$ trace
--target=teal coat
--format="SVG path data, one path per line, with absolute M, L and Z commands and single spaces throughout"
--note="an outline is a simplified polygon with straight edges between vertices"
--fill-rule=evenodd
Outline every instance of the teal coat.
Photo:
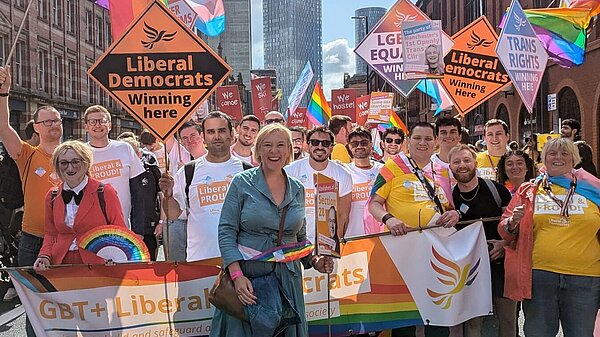
M 241 172 L 233 178 L 225 199 L 221 214 L 218 237 L 220 250 L 225 266 L 237 261 L 244 260 L 237 247 L 238 243 L 259 251 L 264 251 L 276 246 L 280 219 L 284 206 L 289 205 L 283 229 L 282 244 L 306 241 L 305 214 L 305 193 L 304 188 L 300 181 L 292 177 L 287 176 L 287 186 L 284 199 L 281 205 L 276 205 L 273 200 L 261 168 L 260 167 Z M 299 261 L 284 263 L 276 263 L 275 273 L 285 293 L 300 316 L 302 323 L 288 328 L 283 336 L 288 337 L 308 337 L 308 331 L 305 314 L 302 280 L 301 261 L 305 268 L 310 268 L 308 256 Z M 216 309 L 214 314 L 210 336 L 231 337 L 252 336 L 249 325 Z M 242 264 L 242 268 L 247 276 L 259 276 L 262 272 L 256 265 Z

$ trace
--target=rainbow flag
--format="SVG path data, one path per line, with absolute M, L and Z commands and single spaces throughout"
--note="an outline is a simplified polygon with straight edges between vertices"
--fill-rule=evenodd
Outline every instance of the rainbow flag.
M 402 129 L 405 134 L 408 134 L 408 129 L 407 127 L 402 120 L 395 111 L 391 110 L 390 113 L 390 121 L 389 126 L 397 127 L 398 128 Z
M 590 17 L 593 17 L 599 14 L 600 14 L 600 0 L 567 0 L 569 1 L 565 1 L 566 7 L 570 8 L 589 9 L 590 11 Z M 562 7 L 563 3 L 561 3 Z
M 417 85 L 417 89 L 431 97 L 436 101 L 437 107 L 435 112 L 434 117 L 438 115 L 442 111 L 450 109 L 453 105 L 453 104 L 449 96 L 445 90 L 440 84 L 439 80 L 431 79 L 425 79 L 420 81 Z
M 316 126 L 325 125 L 326 127 L 332 115 L 331 110 L 328 104 L 324 95 L 319 81 L 317 81 L 314 88 L 313 92 L 311 96 L 311 100 L 308 105 L 306 114 L 312 124 Z
M 146 6 L 154 0 L 96 0 L 96 4 L 108 10 L 110 15 L 112 35 L 113 40 L 117 40 L 124 32 L 133 19 L 139 15 Z M 158 0 L 166 6 L 168 7 L 168 0 Z
M 225 14 L 224 5 L 222 0 L 185 0 L 198 15 L 195 25 L 195 27 L 207 36 L 214 37 L 219 35 L 225 31 Z

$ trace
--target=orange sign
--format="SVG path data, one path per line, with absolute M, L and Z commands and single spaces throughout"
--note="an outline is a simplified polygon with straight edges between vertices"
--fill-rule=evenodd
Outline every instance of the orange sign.
M 500 62 L 495 51 L 498 37 L 493 28 L 485 16 L 481 16 L 453 36 L 454 44 L 453 48 L 445 57 L 444 78 L 440 80 L 460 114 L 464 115 L 498 92 L 506 85 L 510 83 L 510 79 L 504 68 Z
M 88 71 L 89 76 L 93 79 L 128 111 L 133 117 L 163 142 L 168 138 L 196 111 L 199 104 L 207 98 L 231 71 L 230 67 L 217 55 L 195 34 L 184 25 L 166 6 L 155 0 L 135 20 L 128 29 L 97 61 Z

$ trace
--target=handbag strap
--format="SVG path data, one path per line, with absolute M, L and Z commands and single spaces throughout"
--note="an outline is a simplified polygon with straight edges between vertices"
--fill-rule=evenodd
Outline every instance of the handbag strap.
M 284 206 L 280 220 L 278 232 L 277 245 L 278 246 L 280 246 L 282 242 L 283 229 L 289 204 L 285 206 Z

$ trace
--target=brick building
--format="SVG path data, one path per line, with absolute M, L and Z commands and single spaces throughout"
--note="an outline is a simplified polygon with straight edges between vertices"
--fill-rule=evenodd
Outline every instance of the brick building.
M 590 25 L 590 33 L 588 39 L 584 65 L 570 69 L 565 69 L 553 63 L 549 62 L 540 87 L 532 115 L 530 116 L 514 88 L 508 88 L 503 92 L 497 94 L 468 114 L 464 123 L 477 138 L 481 132 L 481 125 L 490 118 L 500 118 L 510 125 L 512 139 L 521 141 L 530 135 L 530 129 L 535 133 L 560 131 L 559 119 L 574 118 L 580 121 L 582 126 L 582 138 L 594 148 L 594 160 L 597 166 L 600 153 L 600 73 L 597 69 L 600 64 L 600 25 L 594 19 Z M 451 36 L 481 15 L 485 15 L 494 28 L 498 26 L 504 12 L 510 5 L 510 0 L 420 0 L 416 3 L 432 20 L 441 20 L 443 29 Z M 520 0 L 521 5 L 525 9 L 548 7 L 551 3 L 555 8 L 560 1 L 544 0 Z M 547 96 L 556 93 L 557 109 L 553 111 L 548 111 Z M 427 100 L 420 99 L 418 110 L 422 112 L 427 110 Z M 500 28 L 495 31 L 500 34 Z
M 51 105 L 57 108 L 63 118 L 64 138 L 85 138 L 82 119 L 84 110 L 90 105 L 100 104 L 108 108 L 113 116 L 113 128 L 111 138 L 123 131 L 138 131 L 141 126 L 87 76 L 87 70 L 112 42 L 108 11 L 94 4 L 94 0 L 33 0 L 10 64 L 12 68 L 12 86 L 9 104 L 11 113 L 10 121 L 15 129 L 22 131 L 27 121 L 31 118 L 32 112 L 42 105 Z M 0 0 L 0 64 L 4 65 L 29 0 Z

